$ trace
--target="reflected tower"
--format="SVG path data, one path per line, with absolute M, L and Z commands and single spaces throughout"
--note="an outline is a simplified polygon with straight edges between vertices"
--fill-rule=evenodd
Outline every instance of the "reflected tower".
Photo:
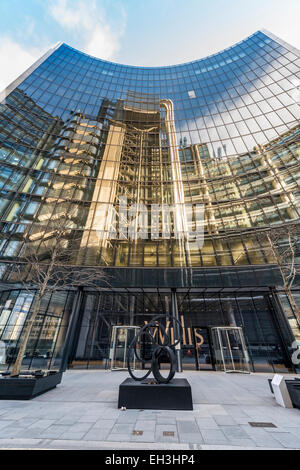
M 70 266 L 97 266 L 106 272 L 110 287 L 104 284 L 101 294 L 89 291 L 84 285 L 80 291 L 60 291 L 45 299 L 39 319 L 33 331 L 24 365 L 33 368 L 48 361 L 54 367 L 71 364 L 75 367 L 110 367 L 116 340 L 116 327 L 139 327 L 158 313 L 172 313 L 182 322 L 184 332 L 179 368 L 216 368 L 216 336 L 239 341 L 233 331 L 227 333 L 216 328 L 241 328 L 251 367 L 255 370 L 275 371 L 292 370 L 290 347 L 294 340 L 300 341 L 299 327 L 293 306 L 285 295 L 279 270 L 269 245 L 267 234 L 278 227 L 299 227 L 300 201 L 299 181 L 300 169 L 300 52 L 267 31 L 259 31 L 239 43 L 217 54 L 185 64 L 165 67 L 134 67 L 96 59 L 60 42 L 0 95 L 0 272 L 1 276 L 0 307 L 0 340 L 5 352 L 2 368 L 8 367 L 33 301 L 35 290 L 28 296 L 11 278 L 11 267 L 22 260 L 29 245 L 46 261 L 49 255 L 40 242 L 54 243 L 53 228 L 67 212 L 68 235 L 65 242 L 69 252 L 76 242 L 76 250 L 67 261 Z M 202 207 L 203 245 L 190 237 L 199 228 L 194 209 Z M 297 279 L 292 290 L 295 302 L 300 303 Z M 295 264 L 299 266 L 299 247 L 295 245 Z M 280 241 L 283 247 L 288 245 L 288 236 Z M 127 337 L 122 328 L 122 342 Z

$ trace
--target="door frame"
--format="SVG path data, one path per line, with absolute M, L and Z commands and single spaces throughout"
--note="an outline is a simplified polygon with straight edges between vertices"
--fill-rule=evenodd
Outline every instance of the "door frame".
M 140 327 L 139 326 L 131 325 L 112 325 L 111 332 L 110 351 L 109 349 L 110 370 L 112 371 L 123 370 L 127 370 L 127 359 L 126 361 L 127 350 L 130 345 L 127 343 L 128 335 L 128 330 L 133 330 L 137 333 L 140 329 Z M 117 330 L 122 329 L 126 330 L 126 337 L 124 343 L 124 357 L 123 366 L 125 367 L 114 367 L 116 348 Z M 135 367 L 135 356 L 134 358 L 134 369 Z
M 216 330 L 217 336 L 222 358 L 222 365 L 225 373 L 229 373 L 233 372 L 240 373 L 249 374 L 251 373 L 250 368 L 250 359 L 244 334 L 243 327 L 238 327 L 223 326 L 219 327 L 213 327 L 212 329 Z M 237 370 L 235 367 L 232 353 L 232 349 L 228 333 L 231 329 L 232 332 L 233 330 L 238 331 L 244 353 L 246 353 L 248 360 L 248 370 Z M 222 341 L 220 333 L 221 330 L 226 331 L 226 335 L 232 364 L 232 369 L 227 369 L 226 366 L 222 347 Z

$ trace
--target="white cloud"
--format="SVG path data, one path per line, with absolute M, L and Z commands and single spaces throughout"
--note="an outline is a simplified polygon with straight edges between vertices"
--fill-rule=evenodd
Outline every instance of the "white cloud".
M 37 60 L 45 51 L 38 48 L 29 49 L 12 40 L 9 36 L 0 36 L 0 62 L 1 66 L 0 77 L 0 91 L 2 91 Z
M 94 31 L 84 49 L 88 54 L 99 57 L 103 59 L 111 59 L 115 57 L 115 55 L 119 48 L 119 44 L 117 38 L 116 39 L 108 28 L 99 28 Z
M 51 0 L 47 6 L 47 10 L 59 25 L 70 33 L 74 34 L 75 39 L 79 48 L 88 54 L 105 59 L 111 59 L 115 58 L 120 46 L 120 38 L 125 29 L 126 21 L 126 16 L 123 8 L 119 1 L 115 0 L 113 6 L 113 16 L 110 22 L 107 20 L 105 10 L 100 5 L 99 0 L 89 0 L 87 5 L 86 0 Z M 21 41 L 19 42 L 8 35 L 0 35 L 0 92 L 10 84 L 46 52 L 49 47 L 43 48 L 40 46 L 32 47 L 24 46 Z M 34 21 L 29 18 L 27 20 L 27 35 L 33 36 L 35 25 Z M 37 38 L 34 38 L 33 44 L 38 44 Z M 83 42 L 83 46 L 79 46 L 81 39 Z M 59 38 L 64 42 L 64 37 Z
M 62 26 L 71 29 L 78 27 L 82 27 L 85 29 L 89 29 L 91 26 L 91 20 L 93 23 L 90 6 L 90 1 L 88 5 L 81 1 L 72 1 L 72 3 L 68 0 L 53 0 L 50 8 L 50 12 L 55 20 Z M 92 1 L 92 7 L 95 8 Z
M 90 0 L 87 5 L 86 0 L 52 0 L 49 11 L 53 18 L 63 27 L 75 33 L 77 42 L 79 38 L 84 40 L 83 45 L 80 49 L 89 54 L 105 59 L 113 59 L 116 55 L 120 46 L 120 38 L 124 31 L 126 22 L 126 16 L 123 8 L 116 0 L 115 7 L 119 15 L 114 15 L 113 21 L 118 23 L 115 28 L 109 23 L 104 10 L 96 0 Z

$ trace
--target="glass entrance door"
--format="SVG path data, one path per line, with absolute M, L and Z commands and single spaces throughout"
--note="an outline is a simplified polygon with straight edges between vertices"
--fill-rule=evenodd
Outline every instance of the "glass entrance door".
M 133 340 L 135 336 L 139 331 L 140 327 L 134 326 L 113 326 L 112 331 L 110 350 L 110 366 L 111 370 L 120 370 L 127 369 L 127 354 L 128 348 Z M 133 358 L 133 368 L 135 368 L 135 358 Z
M 196 364 L 197 370 L 214 370 L 214 367 L 212 359 L 211 342 L 208 328 L 194 327 L 193 329 L 195 349 L 195 354 Z
M 216 327 L 212 329 L 212 335 L 214 347 L 216 363 L 216 370 L 223 370 L 226 372 L 235 372 L 250 373 L 249 358 L 245 342 L 242 328 L 238 327 Z

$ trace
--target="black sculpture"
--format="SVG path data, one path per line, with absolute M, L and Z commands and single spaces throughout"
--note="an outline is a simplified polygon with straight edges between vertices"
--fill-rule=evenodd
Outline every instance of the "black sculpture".
M 142 327 L 129 346 L 127 354 L 127 360 L 128 370 L 131 378 L 126 378 L 119 388 L 118 408 L 127 409 L 189 410 L 193 410 L 192 394 L 190 385 L 186 379 L 182 378 L 172 380 L 175 374 L 176 368 L 176 358 L 173 350 L 180 343 L 183 331 L 180 323 L 173 315 L 157 315 L 148 323 Z M 151 360 L 151 368 L 141 377 L 137 377 L 133 372 L 130 365 L 130 360 L 134 357 L 142 363 L 143 370 L 146 362 L 150 362 L 143 354 L 142 349 L 138 353 L 138 342 L 141 346 L 145 337 L 149 339 L 152 349 Z M 167 377 L 163 377 L 159 370 L 159 363 L 162 359 L 162 355 L 166 355 L 170 362 L 170 369 Z M 172 325 L 175 339 L 172 344 L 170 328 Z M 152 371 L 155 380 L 146 380 Z M 155 341 L 155 334 L 160 340 L 161 344 Z M 167 326 L 164 326 L 163 322 L 158 321 L 164 319 Z
M 127 354 L 127 360 L 128 372 L 133 379 L 137 381 L 143 381 L 150 375 L 151 371 L 157 383 L 161 383 L 168 384 L 173 378 L 176 371 L 176 357 L 172 348 L 174 348 L 180 343 L 182 336 L 182 327 L 179 321 L 172 315 L 157 315 L 148 323 L 142 327 L 129 346 Z M 135 376 L 130 365 L 130 359 L 132 355 L 132 349 L 136 358 L 136 359 L 142 363 L 142 368 L 144 368 L 144 364 L 149 361 L 139 355 L 137 349 L 138 341 L 144 336 L 148 337 L 151 343 L 154 347 L 151 360 L 152 364 L 150 368 L 143 377 L 139 377 Z M 168 356 L 170 363 L 170 369 L 169 374 L 166 378 L 162 376 L 159 369 L 159 361 L 163 353 Z M 173 326 L 174 330 L 174 337 L 178 338 L 171 344 L 170 328 L 166 329 L 162 323 L 157 320 L 170 320 L 169 327 Z M 155 331 L 157 338 L 162 338 L 162 344 L 158 344 L 155 339 L 151 329 Z

